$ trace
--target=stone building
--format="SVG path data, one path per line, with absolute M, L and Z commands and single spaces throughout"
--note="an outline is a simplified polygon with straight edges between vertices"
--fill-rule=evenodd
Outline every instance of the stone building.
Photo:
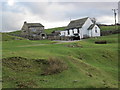
M 46 38 L 46 34 L 44 32 L 44 26 L 42 24 L 38 23 L 27 23 L 25 20 L 23 27 L 21 28 L 22 32 L 22 35 L 28 37 L 29 40 L 29 38 L 38 39 L 45 39 Z

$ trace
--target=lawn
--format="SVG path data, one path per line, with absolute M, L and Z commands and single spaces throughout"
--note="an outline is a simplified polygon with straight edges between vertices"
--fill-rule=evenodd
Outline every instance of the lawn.
M 103 36 L 98 38 L 91 38 L 69 43 L 59 43 L 55 41 L 43 40 L 34 41 L 28 40 L 22 39 L 24 40 L 10 40 L 4 41 L 2 42 L 3 48 L 2 46 L 3 70 L 2 74 L 3 76 L 3 88 L 118 88 L 118 38 L 118 34 L 114 34 L 116 35 Z M 59 72 L 50 74 L 51 75 L 42 75 L 43 72 L 45 67 L 49 67 L 43 63 L 35 62 L 40 59 L 47 61 L 48 61 L 52 58 L 57 61 L 58 60 L 62 62 L 68 68 Z M 105 40 L 109 43 L 105 44 L 95 44 L 94 41 L 98 41 L 99 40 Z M 53 70 L 53 69 L 58 68 L 55 70 L 59 70 L 60 69 L 56 66 L 55 68 L 50 67 L 46 70 Z M 20 60 L 13 59 L 10 57 L 20 57 Z M 60 64 L 55 64 L 57 65 L 61 64 L 59 63 Z M 54 63 L 53 66 L 55 66 Z

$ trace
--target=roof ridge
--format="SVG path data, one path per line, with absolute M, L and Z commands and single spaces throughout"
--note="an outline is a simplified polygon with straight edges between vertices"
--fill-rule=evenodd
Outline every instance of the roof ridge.
M 89 17 L 84 17 L 86 18 L 83 18 L 71 21 L 68 25 L 66 29 L 77 28 L 81 28 Z
M 71 21 L 76 21 L 84 19 L 88 19 L 90 17 L 86 17 L 84 18 L 73 20 Z

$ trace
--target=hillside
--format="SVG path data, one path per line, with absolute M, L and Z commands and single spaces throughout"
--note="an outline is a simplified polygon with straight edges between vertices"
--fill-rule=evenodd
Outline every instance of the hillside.
M 59 27 L 47 29 L 45 29 L 45 33 L 50 34 L 54 31 L 61 30 L 65 30 L 65 26 L 63 27 Z
M 18 34 L 16 35 L 21 34 L 21 30 L 17 30 L 17 31 L 10 32 L 7 34 Z
M 2 41 L 6 41 L 15 40 L 24 40 L 24 38 L 19 37 L 10 35 L 10 33 L 2 33 Z M 14 33 L 13 31 L 12 33 Z M 18 34 L 18 33 L 17 32 L 17 34 Z
M 3 51 L 2 49 L 3 55 L 2 54 L 3 60 L 3 74 L 2 72 L 3 78 L 3 88 L 117 88 L 118 86 L 118 77 L 117 79 L 118 73 L 118 34 L 113 34 L 115 35 L 104 36 L 97 38 L 91 38 L 79 41 L 69 43 L 65 43 L 53 41 L 45 40 L 38 41 L 22 40 L 16 41 L 18 40 L 3 41 Z M 98 40 L 105 40 L 109 43 L 105 44 L 95 44 L 94 41 Z
M 102 31 L 109 30 L 115 30 L 115 26 L 99 26 Z M 116 27 L 118 28 L 116 29 L 120 29 L 120 25 Z

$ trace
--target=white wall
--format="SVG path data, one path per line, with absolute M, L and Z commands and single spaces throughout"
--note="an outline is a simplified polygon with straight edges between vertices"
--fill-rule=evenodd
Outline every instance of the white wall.
M 83 38 L 83 29 L 81 28 L 79 28 L 79 34 L 80 38 Z
M 74 34 L 79 32 L 78 31 L 77 29 L 74 29 Z
M 84 24 L 82 28 L 82 31 L 83 35 L 89 35 L 89 33 L 88 28 L 89 28 L 92 23 L 93 25 L 93 23 L 90 19 L 89 17 Z
M 60 36 L 68 36 L 68 32 L 66 31 L 61 31 L 60 34 Z
M 95 25 L 92 30 L 88 30 L 89 32 L 89 37 L 96 37 L 100 36 L 100 28 L 96 25 Z M 97 27 L 97 29 L 95 31 L 95 27 Z M 97 30 L 97 33 L 96 31 Z
M 69 34 L 70 32 L 69 36 L 73 36 L 73 30 L 71 28 L 69 31 Z
M 100 28 L 96 25 L 95 25 L 92 30 L 92 37 L 95 37 L 100 36 Z M 96 28 L 96 29 L 95 30 L 95 28 Z M 97 31 L 97 32 L 96 33 L 96 31 Z

